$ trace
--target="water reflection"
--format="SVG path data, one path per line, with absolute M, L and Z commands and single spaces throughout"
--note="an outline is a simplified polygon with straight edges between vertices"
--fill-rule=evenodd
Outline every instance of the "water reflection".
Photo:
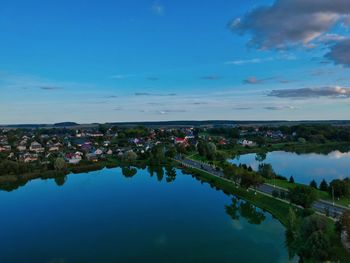
M 250 203 L 219 191 L 213 191 L 206 182 L 202 185 L 171 165 L 160 166 L 128 167 L 108 169 L 89 173 L 72 174 L 47 180 L 34 180 L 20 190 L 10 193 L 0 192 L 0 204 L 3 208 L 4 213 L 0 220 L 0 224 L 8 225 L 2 232 L 2 238 L 7 242 L 0 247 L 0 262 L 26 262 L 25 257 L 33 262 L 48 262 L 53 258 L 63 258 L 70 262 L 212 262 L 266 262 L 270 263 L 289 262 L 287 250 L 284 246 L 284 227 L 269 214 L 264 212 Z M 13 253 L 17 247 L 23 247 L 22 253 Z M 42 244 L 38 253 L 37 243 Z M 13 189 L 19 185 L 15 185 L 6 189 Z M 218 189 L 211 182 L 210 187 Z M 46 198 L 38 200 L 41 195 Z
M 248 223 L 258 225 L 262 223 L 265 219 L 266 217 L 264 213 L 261 210 L 250 203 L 239 199 L 240 198 L 234 197 L 232 199 L 232 204 L 228 206 L 225 206 L 226 213 L 234 220 L 239 220 L 241 216 L 242 217 L 246 219 Z
M 241 155 L 229 161 L 238 165 L 243 164 L 250 166 L 255 170 L 258 170 L 259 164 L 264 163 L 271 164 L 276 173 L 288 178 L 292 175 L 297 182 L 307 184 L 314 180 L 319 184 L 324 179 L 329 182 L 334 179 L 342 179 L 350 176 L 350 152 L 346 152 L 334 151 L 327 154 L 319 154 L 315 153 L 299 154 L 290 152 L 278 151 L 270 152 L 265 155 L 261 153 L 254 154 L 256 153 Z

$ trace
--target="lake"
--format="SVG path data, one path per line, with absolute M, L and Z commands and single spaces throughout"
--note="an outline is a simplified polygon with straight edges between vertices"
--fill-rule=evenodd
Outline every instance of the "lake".
M 245 164 L 250 166 L 255 170 L 257 170 L 260 163 L 270 163 L 277 174 L 287 177 L 293 176 L 296 182 L 308 184 L 314 179 L 318 183 L 324 179 L 329 182 L 334 179 L 342 179 L 350 176 L 350 152 L 333 151 L 328 154 L 318 154 L 314 153 L 302 154 L 298 154 L 290 152 L 278 151 L 266 153 L 266 159 L 262 161 L 257 160 L 256 154 L 248 154 L 242 155 L 237 158 L 230 160 L 232 163 L 239 164 Z
M 0 263 L 33 262 L 63 263 L 92 262 L 186 262 L 290 262 L 285 244 L 284 228 L 282 224 L 268 213 L 264 212 L 250 204 L 215 189 L 206 183 L 202 183 L 191 176 L 184 174 L 179 170 L 173 170 L 174 176 L 168 177 L 160 173 L 152 175 L 146 170 L 138 170 L 136 175 L 127 177 L 123 176 L 120 167 L 88 173 L 69 175 L 65 178 L 45 180 L 34 180 L 19 188 L 10 192 L 0 191 L 0 204 L 2 211 L 0 218 L 1 230 Z

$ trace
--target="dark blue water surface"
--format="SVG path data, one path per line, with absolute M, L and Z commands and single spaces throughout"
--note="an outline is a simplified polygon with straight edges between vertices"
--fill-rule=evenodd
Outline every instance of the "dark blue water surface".
M 247 262 L 289 262 L 287 249 L 284 244 L 284 228 L 278 220 L 250 204 L 227 195 L 177 170 L 176 181 L 169 183 L 164 178 L 160 181 L 161 176 L 152 176 L 145 170 L 139 170 L 133 178 L 127 178 L 122 175 L 121 169 L 116 168 L 81 174 L 68 175 L 65 183 L 59 187 L 54 180 L 34 180 L 22 187 L 10 192 L 0 191 L 1 216 L 0 263 L 31 262 L 67 263 L 88 262 Z

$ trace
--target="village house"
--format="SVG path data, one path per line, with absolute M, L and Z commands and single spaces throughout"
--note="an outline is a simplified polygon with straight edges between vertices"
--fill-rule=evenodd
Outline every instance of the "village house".
M 21 159 L 24 163 L 28 163 L 37 161 L 38 159 L 38 155 L 36 154 L 27 153 L 23 155 Z
M 82 156 L 80 154 L 72 153 L 67 153 L 65 156 L 66 161 L 71 164 L 77 164 L 82 160 Z
M 28 150 L 27 149 L 26 145 L 21 145 L 21 144 L 17 146 L 17 150 L 21 152 Z
M 12 151 L 11 150 L 11 146 L 9 145 L 2 145 L 4 146 L 0 146 L 0 152 Z
M 40 143 L 39 143 L 35 141 L 33 142 L 32 142 L 29 149 L 30 149 L 30 151 L 38 153 L 44 152 L 45 150 Z
M 249 146 L 247 147 L 253 146 L 256 144 L 254 142 L 249 140 L 243 139 L 244 140 L 239 140 L 238 143 L 243 146 Z

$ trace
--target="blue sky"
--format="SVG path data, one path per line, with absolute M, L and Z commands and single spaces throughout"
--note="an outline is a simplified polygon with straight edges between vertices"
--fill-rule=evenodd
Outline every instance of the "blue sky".
M 295 0 L 263 1 L 241 0 L 218 0 L 214 1 L 174 0 L 149 1 L 145 0 L 36 1 L 2 0 L 0 9 L 0 124 L 25 123 L 51 123 L 63 121 L 75 121 L 81 123 L 123 121 L 188 120 L 222 119 L 239 120 L 266 120 L 283 119 L 287 120 L 316 119 L 350 119 L 350 31 L 350 6 L 346 0 L 334 0 L 330 6 L 329 1 Z

